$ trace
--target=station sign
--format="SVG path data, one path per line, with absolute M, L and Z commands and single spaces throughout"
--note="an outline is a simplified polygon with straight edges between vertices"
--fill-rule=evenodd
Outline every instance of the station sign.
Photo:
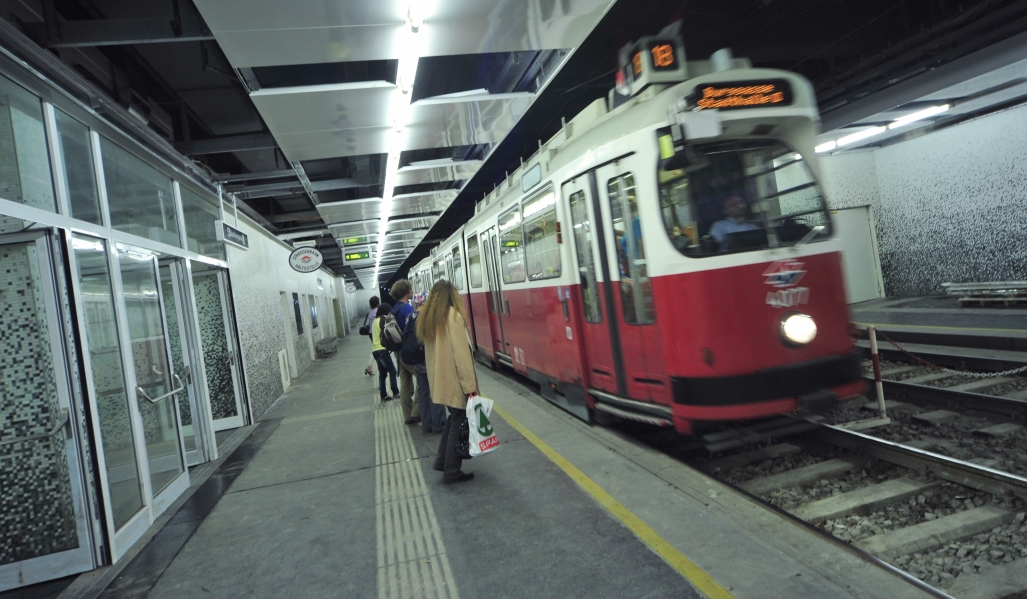
M 223 221 L 217 220 L 215 223 L 215 231 L 217 240 L 240 248 L 245 250 L 249 250 L 248 235 L 240 230 L 229 225 Z
M 787 106 L 792 105 L 794 98 L 793 91 L 789 82 L 783 79 L 774 79 L 770 80 L 756 80 L 729 82 L 719 82 L 697 86 L 692 99 L 695 106 L 701 110 L 710 109 L 726 110 L 752 108 L 771 106 Z
M 289 265 L 296 271 L 302 273 L 308 273 L 313 272 L 319 269 L 323 263 L 323 256 L 316 248 L 304 247 L 295 249 L 289 256 Z

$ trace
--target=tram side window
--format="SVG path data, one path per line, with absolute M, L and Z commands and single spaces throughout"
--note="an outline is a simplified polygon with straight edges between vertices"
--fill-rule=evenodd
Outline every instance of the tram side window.
M 686 256 L 697 257 L 793 245 L 820 224 L 825 228 L 809 242 L 829 237 L 830 224 L 821 191 L 814 177 L 800 156 L 779 141 L 771 139 L 736 139 L 689 146 L 687 161 L 675 160 L 681 168 L 665 170 L 662 161 L 658 171 L 660 209 L 666 231 L 676 249 Z M 669 132 L 657 133 L 669 140 Z
M 629 173 L 608 180 L 607 188 L 619 265 L 622 306 L 625 321 L 629 324 L 648 324 L 654 322 L 655 316 L 651 286 L 643 246 L 643 238 L 637 204 L 636 191 L 633 175 Z
M 456 281 L 455 281 L 453 265 L 451 256 L 446 256 L 445 261 L 445 270 L 447 279 L 456 286 Z
M 583 305 L 586 321 L 590 323 L 598 323 L 602 321 L 595 262 L 592 247 L 592 232 L 586 202 L 586 197 L 584 191 L 578 191 L 569 196 L 570 208 L 579 274 L 582 289 Z
M 438 281 L 442 279 L 441 273 L 441 269 L 438 261 L 433 261 L 432 266 L 432 277 L 434 281 Z
M 464 277 L 462 261 L 459 250 L 459 245 L 453 249 L 452 256 L 454 283 L 458 290 L 463 290 Z
M 469 270 L 470 286 L 474 288 L 480 288 L 482 285 L 481 259 L 478 239 L 476 235 L 472 235 L 467 238 L 468 270 Z
M 519 209 L 515 209 L 499 217 L 500 245 L 500 259 L 503 281 L 507 283 L 516 283 L 525 281 L 524 253 L 522 243 L 521 215 Z
M 556 236 L 556 217 L 555 194 L 551 190 L 523 205 L 524 222 L 523 227 L 529 280 L 539 280 L 557 277 L 561 274 L 561 263 L 560 250 Z

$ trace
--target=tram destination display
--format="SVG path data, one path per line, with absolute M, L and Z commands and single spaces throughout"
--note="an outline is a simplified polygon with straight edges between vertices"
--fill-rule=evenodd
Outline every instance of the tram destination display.
M 757 80 L 730 82 L 719 82 L 711 84 L 703 84 L 696 87 L 692 99 L 695 106 L 701 110 L 714 109 L 725 110 L 754 108 L 772 106 L 788 106 L 792 105 L 794 98 L 792 89 L 788 81 L 781 79 Z

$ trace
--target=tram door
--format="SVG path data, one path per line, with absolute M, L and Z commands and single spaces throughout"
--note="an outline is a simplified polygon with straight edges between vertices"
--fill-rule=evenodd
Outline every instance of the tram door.
M 89 570 L 94 567 L 90 515 L 79 447 L 81 436 L 69 372 L 69 354 L 76 350 L 64 324 L 58 292 L 54 260 L 54 244 L 51 236 L 39 230 L 0 236 L 0 322 L 4 323 L 0 339 L 0 512 L 3 516 L 0 528 L 0 592 Z M 12 220 L 0 215 L 0 233 Z M 11 228 L 24 229 L 24 224 L 18 220 Z
M 493 227 L 480 234 L 481 245 L 485 256 L 486 275 L 489 293 L 489 318 L 491 326 L 493 343 L 493 351 L 509 355 L 505 342 L 503 317 L 506 312 L 506 306 L 500 285 L 498 266 L 499 262 L 498 241 L 495 228 Z
M 655 325 L 656 317 L 651 285 L 643 242 L 643 231 L 639 210 L 638 178 L 645 170 L 636 165 L 638 157 L 629 157 L 593 171 L 593 210 L 601 216 L 597 221 L 597 236 L 601 241 L 599 250 L 607 257 L 603 261 L 606 284 L 606 315 L 616 326 L 616 336 L 619 340 L 620 359 L 623 369 L 618 375 L 622 382 L 621 390 L 628 398 L 649 401 L 669 395 L 661 370 L 662 358 L 659 354 L 659 333 Z
M 575 318 L 577 322 L 576 327 L 583 342 L 589 383 L 592 388 L 614 394 L 623 395 L 627 392 L 620 390 L 618 373 L 622 371 L 619 352 L 615 353 L 617 329 L 613 327 L 604 305 L 612 300 L 603 293 L 605 286 L 604 265 L 605 255 L 600 254 L 593 210 L 592 174 L 585 174 L 563 185 L 561 196 L 567 204 L 566 212 L 570 217 L 578 280 L 580 285 Z

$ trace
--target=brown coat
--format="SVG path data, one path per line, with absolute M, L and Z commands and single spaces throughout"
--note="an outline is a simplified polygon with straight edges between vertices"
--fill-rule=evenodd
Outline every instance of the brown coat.
M 478 392 L 478 385 L 465 321 L 458 311 L 451 307 L 449 313 L 446 326 L 437 333 L 434 342 L 425 344 L 425 353 L 430 392 L 433 403 L 466 410 L 467 395 L 473 392 Z

